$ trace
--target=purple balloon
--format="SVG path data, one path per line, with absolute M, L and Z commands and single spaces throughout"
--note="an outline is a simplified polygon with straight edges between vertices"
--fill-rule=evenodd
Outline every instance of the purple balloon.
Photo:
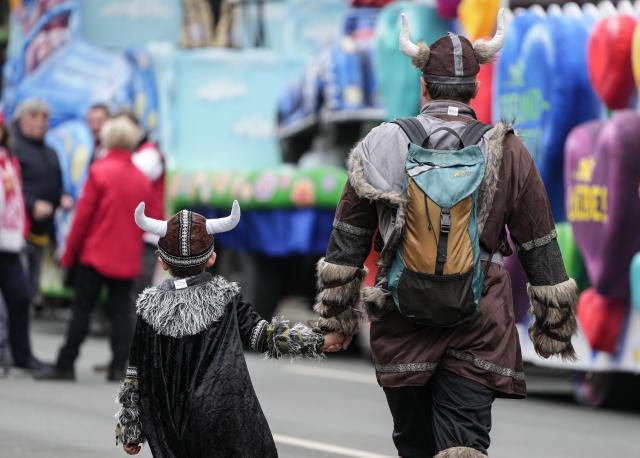
M 630 111 L 614 113 L 610 120 L 589 122 L 576 127 L 568 137 L 565 147 L 565 176 L 567 215 L 572 226 L 576 242 L 582 253 L 591 282 L 599 294 L 609 298 L 629 299 L 629 268 L 632 257 L 640 248 L 640 200 L 638 194 L 640 179 L 640 149 L 637 144 L 640 130 L 640 116 Z
M 457 17 L 458 6 L 461 0 L 437 0 L 437 9 L 440 16 L 444 18 L 452 19 Z

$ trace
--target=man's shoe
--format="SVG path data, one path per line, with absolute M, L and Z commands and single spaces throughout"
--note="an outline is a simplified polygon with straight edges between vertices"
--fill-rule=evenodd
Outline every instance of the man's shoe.
M 58 380 L 75 381 L 75 371 L 72 369 L 61 369 L 54 365 L 48 365 L 42 364 L 41 367 L 33 371 L 33 375 L 35 379 L 40 380 Z

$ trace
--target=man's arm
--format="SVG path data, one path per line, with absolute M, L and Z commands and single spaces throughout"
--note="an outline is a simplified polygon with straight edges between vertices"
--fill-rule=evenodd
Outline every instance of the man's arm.
M 357 333 L 359 316 L 357 310 L 360 294 L 361 283 L 366 275 L 366 270 L 363 265 L 370 251 L 372 238 L 377 226 L 377 215 L 374 203 L 358 196 L 351 183 L 347 182 L 338 205 L 326 255 L 317 265 L 317 281 L 319 291 L 314 309 L 321 317 L 318 324 L 323 331 L 336 331 L 346 336 L 351 336 Z
M 505 148 L 511 147 L 515 158 L 511 172 L 514 176 L 512 180 L 515 200 L 507 222 L 511 237 L 516 244 L 519 259 L 526 273 L 529 282 L 527 286 L 534 322 L 528 331 L 537 353 L 544 357 L 559 355 L 564 359 L 575 360 L 575 353 L 571 340 L 577 329 L 575 310 L 577 299 L 577 287 L 575 281 L 569 278 L 566 272 L 556 237 L 555 225 L 544 185 L 533 160 L 522 144 L 513 135 L 505 141 Z

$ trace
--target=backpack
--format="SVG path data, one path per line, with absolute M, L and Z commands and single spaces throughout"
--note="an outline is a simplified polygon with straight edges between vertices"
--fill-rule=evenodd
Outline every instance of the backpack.
M 439 150 L 424 148 L 430 138 L 417 118 L 405 118 L 392 121 L 403 129 L 410 141 L 406 158 L 403 193 L 406 203 L 406 216 L 401 243 L 397 249 L 388 274 L 389 289 L 396 306 L 402 315 L 415 322 L 431 326 L 457 326 L 478 316 L 484 276 L 481 266 L 481 254 L 477 221 L 477 195 L 485 173 L 485 157 L 478 144 L 481 138 L 492 127 L 476 121 L 471 122 L 460 136 L 447 126 L 433 130 L 431 135 L 439 131 L 445 131 L 459 139 L 461 149 L 455 150 Z

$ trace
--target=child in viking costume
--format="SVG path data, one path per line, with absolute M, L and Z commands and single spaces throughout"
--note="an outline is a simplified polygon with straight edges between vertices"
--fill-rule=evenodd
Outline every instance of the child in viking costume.
M 477 91 L 476 74 L 501 49 L 504 38 L 504 12 L 500 11 L 495 38 L 471 43 L 464 37 L 449 33 L 430 46 L 411 42 L 406 20 L 403 16 L 399 48 L 421 72 L 421 113 L 416 117 L 384 123 L 372 130 L 353 150 L 348 161 L 349 178 L 339 203 L 326 257 L 318 263 L 319 294 L 315 310 L 321 315 L 320 326 L 326 331 L 338 331 L 348 337 L 356 332 L 359 312 L 367 314 L 371 322 L 371 346 L 378 382 L 383 387 L 394 422 L 393 440 L 401 457 L 484 457 L 490 444 L 491 407 L 495 397 L 524 398 L 526 389 L 509 276 L 502 264 L 503 257 L 512 254 L 507 241 L 507 227 L 527 276 L 533 323 L 528 332 L 538 354 L 545 358 L 555 355 L 569 359 L 576 357 L 570 340 L 577 327 L 575 313 L 577 294 L 575 282 L 567 277 L 556 238 L 555 226 L 543 182 L 528 151 L 509 124 L 481 125 L 469 103 Z M 366 272 L 363 267 L 375 235 L 383 247 L 375 287 L 359 289 Z
M 323 351 L 338 351 L 343 338 L 336 333 L 321 334 L 300 323 L 290 327 L 287 321 L 276 318 L 270 323 L 261 319 L 250 304 L 242 300 L 239 285 L 204 271 L 215 263 L 214 234 L 231 230 L 239 223 L 240 206 L 235 201 L 231 215 L 225 218 L 208 220 L 197 213 L 182 210 L 166 222 L 146 217 L 142 202 L 135 211 L 135 221 L 143 231 L 159 235 L 158 252 L 162 265 L 174 276 L 155 287 L 147 288 L 137 299 L 137 323 L 130 353 L 127 374 L 117 397 L 122 406 L 117 415 L 116 439 L 128 454 L 138 453 L 142 442 L 147 441 L 155 457 L 276 457 L 277 453 L 270 430 L 252 386 L 243 353 L 243 346 L 273 358 L 287 355 L 320 358 Z

